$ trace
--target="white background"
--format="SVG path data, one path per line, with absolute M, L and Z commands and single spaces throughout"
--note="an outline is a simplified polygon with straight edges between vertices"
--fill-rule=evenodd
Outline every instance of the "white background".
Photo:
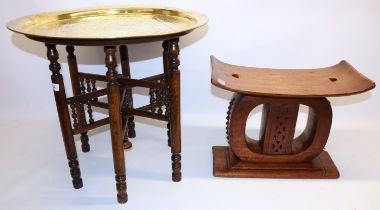
M 280 68 L 310 68 L 328 66 L 345 59 L 365 75 L 376 82 L 380 81 L 380 2 L 376 0 L 332 0 L 306 1 L 298 0 L 278 1 L 272 0 L 198 1 L 153 0 L 149 1 L 52 1 L 42 0 L 17 1 L 3 0 L 0 10 L 0 97 L 0 165 L 2 169 L 0 177 L 0 209 L 43 209 L 100 207 L 133 208 L 193 209 L 205 206 L 209 208 L 230 209 L 235 206 L 241 208 L 274 209 L 284 208 L 301 209 L 379 209 L 380 181 L 379 163 L 377 130 L 379 126 L 380 113 L 376 108 L 380 107 L 379 88 L 360 95 L 330 99 L 334 113 L 332 130 L 327 147 L 341 172 L 340 180 L 317 180 L 221 179 L 212 177 L 211 145 L 225 145 L 224 126 L 225 113 L 231 93 L 211 86 L 209 56 L 214 55 L 225 62 L 248 66 Z M 114 194 L 112 163 L 110 148 L 108 129 L 101 129 L 91 136 L 93 152 L 79 155 L 85 186 L 80 190 L 72 190 L 59 130 L 44 45 L 8 31 L 5 26 L 9 19 L 40 12 L 106 5 L 123 5 L 136 3 L 169 6 L 202 12 L 209 17 L 209 24 L 180 39 L 181 53 L 183 148 L 183 162 L 184 180 L 180 183 L 170 183 L 170 169 L 169 150 L 165 145 L 166 139 L 164 125 L 139 119 L 136 127 L 137 137 L 134 147 L 127 155 L 128 181 L 130 200 L 125 206 L 117 206 Z M 138 78 L 162 71 L 161 54 L 161 43 L 130 45 L 132 77 Z M 99 73 L 105 73 L 103 49 L 98 47 L 81 47 L 76 50 L 81 70 Z M 66 54 L 63 47 L 59 47 L 63 76 L 68 77 Z M 144 97 L 136 95 L 135 102 L 138 106 L 146 101 Z M 152 162 L 151 152 L 159 162 Z M 95 165 L 96 158 L 105 158 Z M 67 92 L 72 93 L 68 82 Z

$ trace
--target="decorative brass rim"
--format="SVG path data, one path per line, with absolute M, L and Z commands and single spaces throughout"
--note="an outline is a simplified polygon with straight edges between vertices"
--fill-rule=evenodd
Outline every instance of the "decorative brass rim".
M 169 36 L 175 34 L 185 34 L 207 23 L 208 19 L 205 15 L 199 13 L 178 9 L 163 7 L 135 6 L 124 6 L 122 7 L 102 7 L 44 13 L 27 16 L 12 20 L 7 24 L 7 28 L 17 33 L 23 34 L 28 36 L 55 39 L 97 40 L 102 39 L 131 39 L 151 37 Z

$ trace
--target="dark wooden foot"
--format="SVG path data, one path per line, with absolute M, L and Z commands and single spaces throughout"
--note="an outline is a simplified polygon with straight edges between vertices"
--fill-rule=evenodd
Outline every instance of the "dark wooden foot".
M 339 173 L 331 158 L 328 153 L 324 151 L 312 161 L 305 163 L 281 163 L 273 164 L 242 161 L 233 154 L 229 147 L 217 146 L 213 146 L 213 175 L 217 177 L 226 177 L 249 178 L 311 178 L 309 179 L 320 178 L 332 179 L 339 178 Z
M 106 75 L 108 80 L 107 88 L 108 90 L 108 97 L 109 111 L 111 134 L 114 165 L 115 177 L 116 181 L 117 197 L 119 203 L 123 203 L 127 202 L 126 172 L 123 145 L 121 124 L 122 124 L 120 112 L 120 87 L 117 81 L 116 60 L 116 47 L 112 46 L 106 46 L 105 49 L 106 56 L 105 61 L 106 66 L 108 70 Z
M 89 152 L 90 150 L 89 139 L 86 131 L 85 133 L 81 133 L 81 136 L 80 137 L 82 145 L 81 144 L 82 152 Z
M 77 153 L 73 135 L 72 136 L 72 132 L 71 121 L 68 108 L 66 101 L 66 97 L 65 88 L 62 76 L 60 72 L 61 67 L 58 61 L 59 55 L 55 45 L 50 44 L 46 44 L 47 50 L 47 57 L 50 62 L 49 68 L 52 73 L 51 79 L 55 98 L 58 115 L 60 123 L 61 131 L 68 161 L 69 161 L 70 172 L 72 177 L 73 186 L 77 189 L 83 187 L 79 165 L 77 158 Z
M 177 182 L 181 181 L 182 177 L 181 168 L 181 155 L 179 154 L 172 154 L 171 158 L 172 162 L 172 181 Z
M 115 176 L 116 184 L 116 188 L 118 192 L 117 197 L 118 202 L 121 203 L 126 203 L 128 200 L 128 196 L 126 192 L 127 189 L 126 184 L 126 176 L 124 175 L 117 175 Z
M 77 160 L 69 160 L 68 164 L 70 168 L 70 173 L 73 179 L 72 181 L 74 189 L 78 189 L 83 187 L 83 182 L 81 178 L 81 173 L 79 168 L 79 164 Z

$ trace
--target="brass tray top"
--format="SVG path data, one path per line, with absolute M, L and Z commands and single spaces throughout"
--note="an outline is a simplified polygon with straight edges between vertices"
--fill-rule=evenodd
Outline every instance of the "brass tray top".
M 166 37 L 176 37 L 186 34 L 199 27 L 207 23 L 208 19 L 205 15 L 198 13 L 177 9 L 162 7 L 132 6 L 126 6 L 122 7 L 101 7 L 89 9 L 85 9 L 62 11 L 47 13 L 42 13 L 23 17 L 10 21 L 7 25 L 8 29 L 25 35 L 30 38 L 40 41 L 49 40 L 54 42 L 54 40 L 101 40 L 105 41 L 115 39 L 131 40 L 151 38 L 152 39 Z

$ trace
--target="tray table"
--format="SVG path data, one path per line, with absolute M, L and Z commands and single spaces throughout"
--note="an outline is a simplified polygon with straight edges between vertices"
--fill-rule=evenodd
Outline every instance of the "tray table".
M 82 152 L 88 152 L 90 148 L 87 132 L 102 125 L 110 124 L 118 203 L 127 203 L 125 162 L 123 149 L 132 147 L 127 137 L 135 137 L 134 122 L 134 116 L 140 116 L 165 121 L 168 125 L 168 143 L 171 147 L 172 171 L 172 180 L 176 182 L 181 181 L 180 83 L 179 58 L 180 49 L 178 44 L 180 37 L 207 23 L 207 17 L 201 14 L 178 9 L 140 6 L 128 6 L 126 7 L 105 7 L 44 13 L 18 18 L 8 23 L 7 27 L 14 32 L 23 34 L 30 39 L 45 43 L 47 50 L 47 57 L 50 62 L 49 68 L 52 73 L 51 78 L 62 134 L 74 187 L 77 189 L 83 186 L 73 135 L 81 134 Z M 130 71 L 127 44 L 162 41 L 164 73 L 141 79 L 132 79 Z M 104 46 L 106 71 L 105 75 L 90 74 L 79 72 L 73 46 Z M 66 45 L 73 95 L 72 97 L 67 97 L 63 80 L 60 70 L 59 55 L 55 45 Z M 132 87 L 140 87 L 149 88 L 150 102 L 147 106 L 135 108 L 133 104 Z M 94 120 L 92 106 L 108 109 L 109 116 L 99 120 Z M 119 45 L 122 72 L 120 75 L 116 70 L 117 63 L 116 52 Z M 99 81 L 107 82 L 107 87 L 99 89 L 97 85 Z M 107 96 L 108 102 L 102 102 L 97 98 Z

